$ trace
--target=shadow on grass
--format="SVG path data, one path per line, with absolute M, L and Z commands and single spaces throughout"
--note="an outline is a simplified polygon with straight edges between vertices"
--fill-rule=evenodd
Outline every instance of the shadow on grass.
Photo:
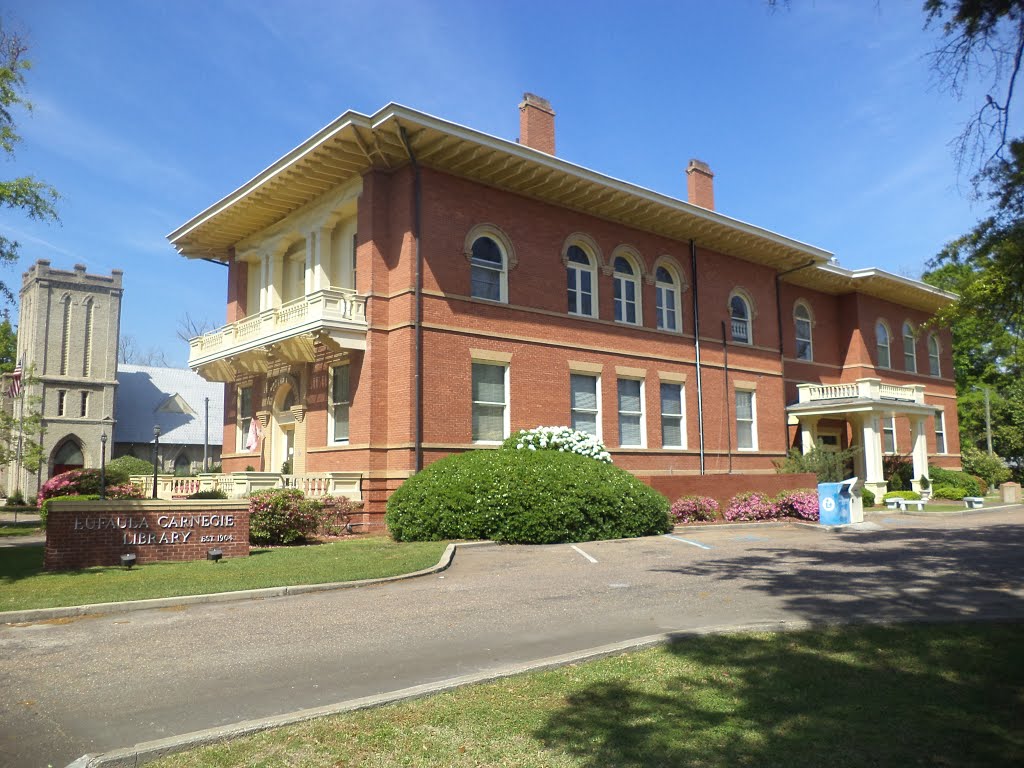
M 1024 655 L 1020 654 L 1024 625 L 865 627 L 779 635 L 713 636 L 681 639 L 669 646 L 663 674 L 631 680 L 618 675 L 576 691 L 535 735 L 549 748 L 567 753 L 588 767 L 700 766 L 1018 766 L 1024 764 Z

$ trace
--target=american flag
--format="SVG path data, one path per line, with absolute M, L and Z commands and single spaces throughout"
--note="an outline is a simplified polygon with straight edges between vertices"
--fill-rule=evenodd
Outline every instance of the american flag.
M 12 375 L 11 384 L 7 392 L 8 396 L 12 398 L 16 398 L 20 395 L 22 388 L 22 363 L 19 359 L 17 363 Z

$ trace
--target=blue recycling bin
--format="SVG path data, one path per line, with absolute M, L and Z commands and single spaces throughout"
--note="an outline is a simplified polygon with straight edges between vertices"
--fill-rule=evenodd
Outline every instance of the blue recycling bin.
M 856 478 L 837 483 L 818 483 L 819 511 L 819 524 L 831 526 L 851 524 L 851 507 L 852 489 Z

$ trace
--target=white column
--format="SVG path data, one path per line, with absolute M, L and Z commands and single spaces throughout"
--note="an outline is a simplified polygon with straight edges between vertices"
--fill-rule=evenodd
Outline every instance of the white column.
M 270 281 L 269 273 L 270 269 L 270 255 L 266 252 L 261 252 L 259 256 L 260 262 L 260 279 L 259 308 L 261 312 L 270 308 L 271 304 L 270 299 L 269 285 Z
M 270 254 L 269 259 L 268 290 L 268 302 L 270 307 L 279 307 L 282 301 L 284 254 L 280 249 Z
M 315 232 L 308 232 L 306 239 L 305 267 L 304 272 L 304 294 L 307 295 L 317 289 L 316 284 L 315 266 L 317 262 L 315 250 Z
M 912 436 L 912 448 L 913 470 L 912 486 L 914 491 L 921 493 L 920 477 L 928 477 L 928 463 L 927 440 L 925 428 L 926 421 L 924 416 L 915 415 L 909 416 Z
M 883 453 L 882 438 L 878 415 L 874 413 L 864 414 L 861 431 L 865 473 L 865 486 L 875 494 L 879 502 L 886 491 L 886 484 L 884 478 L 882 457 Z
M 801 444 L 802 453 L 807 454 L 816 446 L 817 438 L 817 427 L 820 417 L 798 417 L 800 422 Z
M 316 245 L 316 283 L 319 289 L 325 289 L 330 287 L 331 280 L 327 271 L 329 267 L 333 266 L 331 261 L 332 235 L 333 226 L 322 226 L 317 230 Z M 336 275 L 334 277 L 340 280 L 340 276 Z

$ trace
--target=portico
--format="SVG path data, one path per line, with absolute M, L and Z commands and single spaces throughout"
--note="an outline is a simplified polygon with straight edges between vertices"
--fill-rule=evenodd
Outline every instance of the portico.
M 936 408 L 924 402 L 924 385 L 885 385 L 879 378 L 862 378 L 850 383 L 828 384 L 798 384 L 798 402 L 787 407 L 787 413 L 799 421 L 802 452 L 807 453 L 816 445 L 818 425 L 823 418 L 844 420 L 851 425 L 853 437 L 850 444 L 861 449 L 855 458 L 855 474 L 864 479 L 864 486 L 880 498 L 886 493 L 886 480 L 883 473 L 884 435 L 883 420 L 904 416 L 909 420 L 912 434 L 913 490 L 921 492 L 921 477 L 928 478 L 928 456 L 925 420 L 935 414 Z

